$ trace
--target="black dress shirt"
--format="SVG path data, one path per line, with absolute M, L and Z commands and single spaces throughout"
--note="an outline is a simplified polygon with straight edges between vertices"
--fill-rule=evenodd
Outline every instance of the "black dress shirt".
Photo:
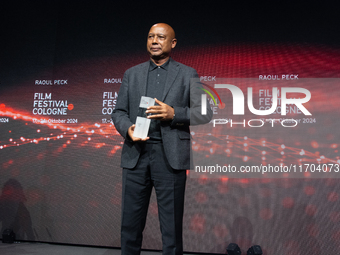
M 161 66 L 157 66 L 155 63 L 150 60 L 150 63 L 148 75 L 147 89 L 146 96 L 153 98 L 157 98 L 158 100 L 162 100 L 162 97 L 166 80 L 167 76 L 168 68 L 169 64 L 169 60 Z M 158 141 L 162 140 L 160 128 L 160 120 L 158 120 L 152 119 L 151 122 L 149 131 L 148 135 L 150 138 L 150 140 Z

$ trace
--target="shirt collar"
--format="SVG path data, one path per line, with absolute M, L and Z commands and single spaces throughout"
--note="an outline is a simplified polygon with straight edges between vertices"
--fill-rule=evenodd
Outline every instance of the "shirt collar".
M 157 66 L 151 59 L 150 61 L 149 72 L 156 69 L 157 67 L 161 67 L 163 69 L 167 71 L 168 69 L 169 64 L 170 60 L 170 59 L 169 57 L 168 61 L 166 61 L 163 65 L 159 66 Z

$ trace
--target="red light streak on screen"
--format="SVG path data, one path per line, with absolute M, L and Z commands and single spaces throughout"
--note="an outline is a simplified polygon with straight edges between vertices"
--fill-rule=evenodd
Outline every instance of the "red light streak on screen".
M 250 161 L 264 164 L 280 162 L 284 166 L 287 159 L 291 162 L 300 164 L 312 161 L 316 163 L 340 163 L 340 160 L 338 156 L 334 159 L 329 158 L 319 154 L 319 152 L 311 152 L 303 148 L 297 148 L 276 143 L 268 142 L 265 138 L 261 139 L 252 139 L 245 136 L 241 137 L 228 135 L 227 138 L 223 135 L 212 135 L 209 137 L 204 133 L 195 133 L 195 139 L 204 140 L 206 142 L 193 145 L 193 150 L 205 152 L 205 158 L 215 154 L 222 154 L 227 157 L 237 158 L 245 162 Z M 41 142 L 49 142 L 62 139 L 66 140 L 64 147 L 80 137 L 85 138 L 79 144 L 81 147 L 91 143 L 93 148 L 101 148 L 104 146 L 113 146 L 101 140 L 103 138 L 118 142 L 120 135 L 115 129 L 113 124 L 84 123 L 80 125 L 69 125 L 54 123 L 48 123 L 48 118 L 45 123 L 34 123 L 32 120 L 40 118 L 33 117 L 21 111 L 16 111 L 2 104 L 0 107 L 0 116 L 6 116 L 16 120 L 26 121 L 26 125 L 34 125 L 38 126 L 36 132 L 41 133 L 41 125 L 53 130 L 48 136 L 43 136 L 36 138 L 21 137 L 17 139 L 10 138 L 8 143 L 0 145 L 0 149 L 29 144 L 38 144 Z M 315 148 L 322 147 L 328 147 L 337 150 L 337 144 L 326 145 L 324 146 L 315 141 L 311 141 L 311 147 Z M 110 153 L 115 154 L 121 148 L 122 140 L 119 145 L 115 145 Z M 244 152 L 248 153 L 245 156 Z
M 11 108 L 7 108 L 4 104 L 1 104 L 0 109 L 0 116 L 6 116 L 19 121 L 25 121 L 27 125 L 33 125 L 38 126 L 36 132 L 40 134 L 42 126 L 54 130 L 47 136 L 42 136 L 38 138 L 30 138 L 21 136 L 19 139 L 10 138 L 7 144 L 0 145 L 0 149 L 3 149 L 15 146 L 21 146 L 27 144 L 38 144 L 41 142 L 49 142 L 62 139 L 66 140 L 64 147 L 71 143 L 71 141 L 81 137 L 85 138 L 80 143 L 81 146 L 91 143 L 93 148 L 100 148 L 109 144 L 102 142 L 102 138 L 117 141 L 120 136 L 118 132 L 116 132 L 113 124 L 111 123 L 104 124 L 92 123 L 84 123 L 80 125 L 76 125 L 72 124 L 68 125 L 55 123 L 48 123 L 49 119 L 33 117 L 22 111 L 16 111 Z M 115 145 L 111 151 L 111 154 L 116 153 L 122 146 Z M 34 123 L 34 120 L 38 120 L 38 123 Z M 47 121 L 39 121 L 43 119 Z

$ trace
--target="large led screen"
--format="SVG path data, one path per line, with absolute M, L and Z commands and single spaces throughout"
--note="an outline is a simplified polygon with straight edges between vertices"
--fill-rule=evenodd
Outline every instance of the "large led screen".
M 149 60 L 145 49 L 147 32 L 153 23 L 166 22 L 175 28 L 178 43 L 172 54 L 173 59 L 196 69 L 214 114 L 212 122 L 192 130 L 193 152 L 198 153 L 199 166 L 221 159 L 234 166 L 291 166 L 299 171 L 303 164 L 303 175 L 289 176 L 282 174 L 251 176 L 216 175 L 206 172 L 187 171 L 188 176 L 185 201 L 184 228 L 184 250 L 189 252 L 224 253 L 228 243 L 235 242 L 245 251 L 254 244 L 261 245 L 265 254 L 336 254 L 340 245 L 340 172 L 334 171 L 332 177 L 322 167 L 339 166 L 339 98 L 340 54 L 337 16 L 334 8 L 315 5 L 253 4 L 229 3 L 221 5 L 211 3 L 179 4 L 150 6 L 145 2 L 128 3 L 76 1 L 48 1 L 41 3 L 18 1 L 4 6 L 0 79 L 0 221 L 1 229 L 13 228 L 19 240 L 120 247 L 121 174 L 120 157 L 123 141 L 110 120 L 125 69 Z M 273 101 L 273 87 L 278 87 L 278 98 L 282 99 L 282 87 L 307 89 L 286 98 L 305 98 L 310 91 L 310 99 L 302 104 L 311 115 L 294 104 L 287 117 L 281 116 L 281 108 L 275 108 L 269 117 L 256 114 L 256 110 L 270 109 Z M 142 248 L 157 250 L 162 248 L 156 199 L 152 194 Z M 260 121 L 266 118 L 294 118 L 299 120 L 297 127 L 284 127 L 281 122 Z M 245 99 L 239 100 L 227 89 L 218 88 L 215 84 L 227 84 L 239 87 Z M 252 87 L 253 112 L 248 104 L 248 87 Z M 244 108 L 243 115 L 234 114 L 233 110 L 240 110 L 240 103 Z M 315 168 L 306 173 L 304 164 Z M 244 83 L 250 79 L 254 81 L 251 85 Z M 277 107 L 282 107 L 279 99 Z M 229 125 L 233 118 L 234 126 Z

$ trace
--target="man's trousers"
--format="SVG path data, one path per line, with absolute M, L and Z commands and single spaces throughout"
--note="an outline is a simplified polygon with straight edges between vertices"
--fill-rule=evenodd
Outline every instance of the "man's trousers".
M 162 233 L 163 255 L 183 255 L 183 246 L 182 237 L 184 198 L 186 178 L 186 170 L 175 170 L 170 167 L 165 155 L 162 142 L 155 142 L 149 141 L 145 143 L 138 162 L 135 168 L 131 169 L 123 169 L 122 211 L 121 242 L 122 255 L 139 255 L 141 250 L 142 240 L 142 233 L 145 226 L 147 214 L 152 189 L 154 186 L 156 194 L 161 233 Z

